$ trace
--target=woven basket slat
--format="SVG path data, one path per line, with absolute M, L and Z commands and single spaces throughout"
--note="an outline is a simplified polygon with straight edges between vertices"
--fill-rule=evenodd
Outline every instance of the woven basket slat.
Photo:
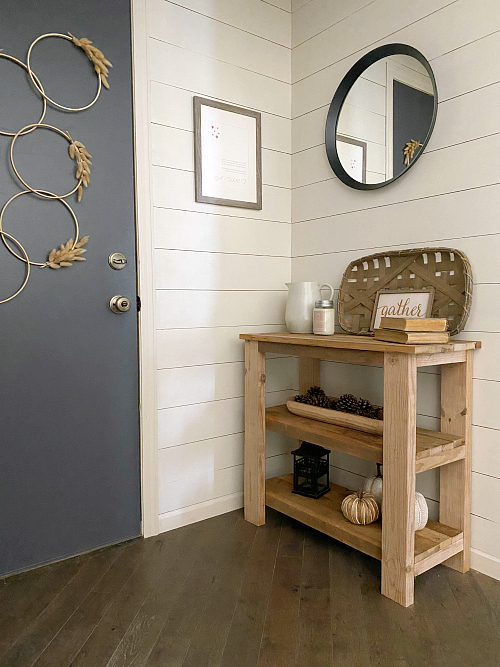
M 472 272 L 470 264 L 464 253 L 455 249 L 438 247 L 387 252 L 366 256 L 354 261 L 347 267 L 342 280 L 338 302 L 338 310 L 340 325 L 346 331 L 351 333 L 366 334 L 369 330 L 377 293 L 380 290 L 394 290 L 409 291 L 435 287 L 435 297 L 432 312 L 432 317 L 443 317 L 447 319 L 450 334 L 454 335 L 462 331 L 469 316 L 472 297 Z

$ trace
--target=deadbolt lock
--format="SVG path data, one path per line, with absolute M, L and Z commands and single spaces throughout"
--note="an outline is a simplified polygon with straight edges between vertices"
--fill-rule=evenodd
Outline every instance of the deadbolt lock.
M 115 270 L 122 270 L 127 264 L 127 260 L 124 254 L 118 252 L 110 254 L 108 258 L 108 262 L 111 268 Z
M 110 308 L 113 313 L 118 314 L 126 312 L 130 310 L 132 304 L 130 299 L 126 297 L 120 295 L 116 295 L 110 300 L 109 305 Z

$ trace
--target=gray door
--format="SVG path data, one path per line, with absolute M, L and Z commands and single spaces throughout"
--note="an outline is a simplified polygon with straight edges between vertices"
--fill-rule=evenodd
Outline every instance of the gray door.
M 393 86 L 393 177 L 397 176 L 407 168 L 404 162 L 404 149 L 408 141 L 414 140 L 424 143 L 431 124 L 434 108 L 434 100 L 433 96 L 394 79 Z
M 138 373 L 130 23 L 129 0 L 87 0 L 81 3 L 65 0 L 2 0 L 0 10 L 0 47 L 25 62 L 29 44 L 42 33 L 70 33 L 91 39 L 114 65 L 109 77 L 110 90 L 103 90 L 98 103 L 82 113 L 67 113 L 49 106 L 45 120 L 85 144 L 92 155 L 91 179 L 80 204 L 73 195 L 67 200 L 77 216 L 82 236 L 89 235 L 87 260 L 59 270 L 33 268 L 26 289 L 12 301 L 0 305 L 0 576 L 140 535 L 140 471 L 138 401 Z M 49 96 L 68 107 L 84 106 L 93 98 L 97 86 L 92 66 L 82 51 L 63 39 L 45 39 L 33 48 L 32 66 Z M 4 212 L 3 229 L 20 241 L 33 261 L 45 262 L 48 252 L 75 235 L 70 213 L 62 203 L 26 194 L 15 199 Z M 68 154 L 68 142 L 54 132 L 39 129 L 15 142 L 16 164 L 25 181 L 37 189 L 65 193 L 75 185 L 75 166 Z M 0 57 L 0 130 L 16 130 L 39 119 L 42 105 L 24 69 Z M 0 244 L 0 301 L 16 291 L 23 280 L 25 267 Z M 23 188 L 13 173 L 7 157 L 11 138 L 0 135 L 0 206 Z M 109 310 L 109 299 L 118 293 L 133 299 L 131 311 L 116 316 Z M 129 259 L 125 269 L 116 272 L 108 266 L 108 255 L 118 250 Z

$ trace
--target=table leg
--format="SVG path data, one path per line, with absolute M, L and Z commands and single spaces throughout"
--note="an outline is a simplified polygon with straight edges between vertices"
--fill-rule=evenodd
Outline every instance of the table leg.
M 320 386 L 320 359 L 305 357 L 299 357 L 299 393 L 304 395 L 311 386 Z
M 265 379 L 265 354 L 260 352 L 257 341 L 245 341 L 245 449 L 244 472 L 244 515 L 246 520 L 255 525 L 259 526 L 265 524 Z
M 440 467 L 440 522 L 463 531 L 464 550 L 443 563 L 449 567 L 464 573 L 470 569 L 470 509 L 471 487 L 471 457 L 472 403 L 473 351 L 469 349 L 466 353 L 466 361 L 462 363 L 443 365 L 441 383 L 441 431 L 464 437 L 466 453 L 465 459 Z
M 414 603 L 414 531 L 415 507 L 416 408 L 416 382 L 417 378 L 416 357 L 408 354 L 398 353 L 384 353 L 384 423 L 383 446 L 383 474 L 384 480 L 382 522 L 382 594 L 406 607 Z

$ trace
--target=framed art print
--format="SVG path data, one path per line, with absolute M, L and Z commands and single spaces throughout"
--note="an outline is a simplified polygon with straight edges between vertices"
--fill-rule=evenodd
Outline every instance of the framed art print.
M 194 106 L 195 172 L 195 198 L 197 202 L 262 210 L 262 169 L 261 146 L 261 113 L 195 96 L 193 100 Z
M 377 293 L 373 310 L 370 330 L 374 330 L 380 328 L 380 323 L 381 317 L 431 318 L 435 292 L 434 288 L 426 288 L 412 291 L 386 290 L 381 290 Z
M 365 142 L 345 136 L 337 135 L 336 141 L 338 157 L 344 169 L 352 178 L 361 183 L 366 183 L 366 162 L 367 144 Z

